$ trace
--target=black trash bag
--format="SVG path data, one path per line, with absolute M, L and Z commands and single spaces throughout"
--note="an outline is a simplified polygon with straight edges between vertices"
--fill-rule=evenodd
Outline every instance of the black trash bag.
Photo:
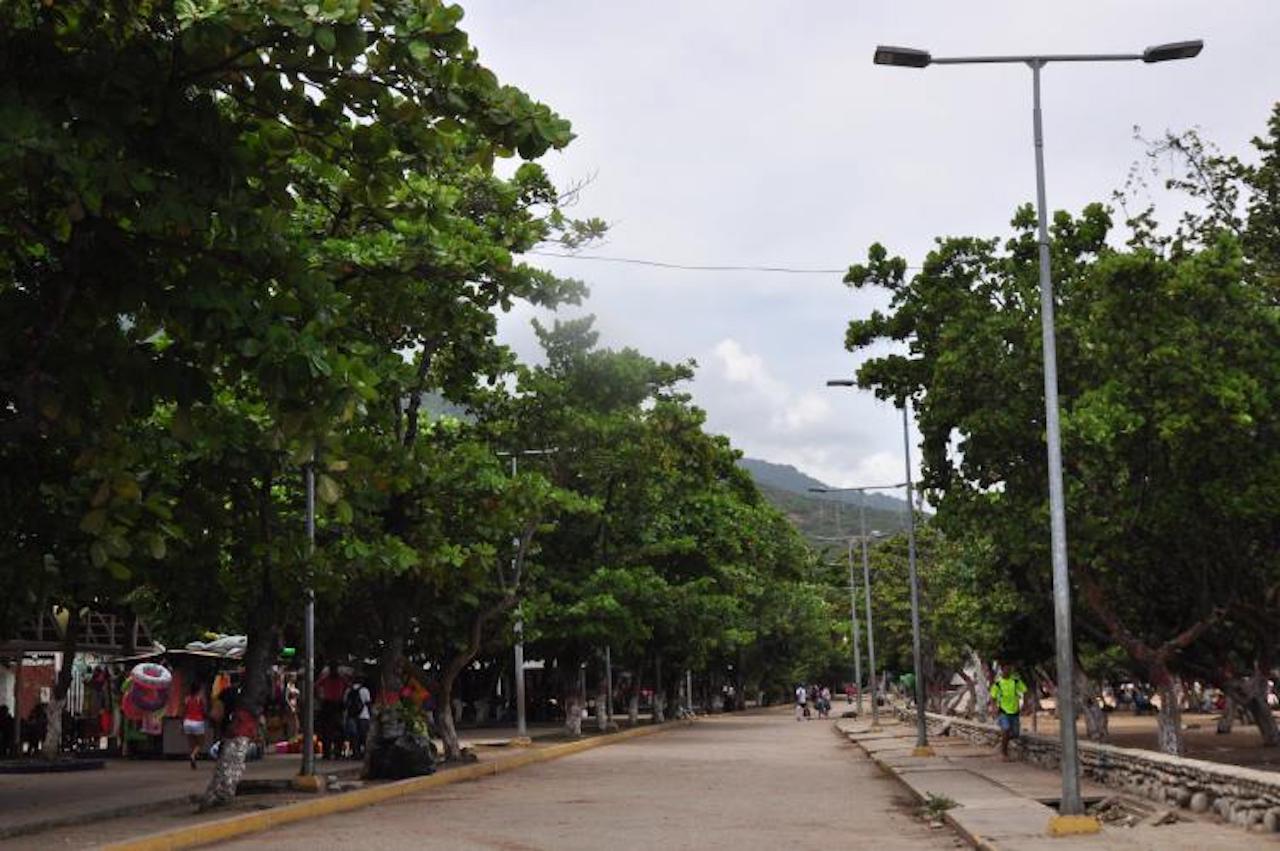
M 433 746 L 427 737 L 406 732 L 394 738 L 375 740 L 370 752 L 369 767 L 369 777 L 373 779 L 402 779 L 410 777 L 429 775 L 435 773 L 435 759 Z
M 435 772 L 436 755 L 423 718 L 418 714 L 403 710 L 398 706 L 383 710 L 378 737 L 372 738 L 368 744 L 368 759 L 366 776 L 370 779 L 402 779 L 410 777 L 429 775 Z

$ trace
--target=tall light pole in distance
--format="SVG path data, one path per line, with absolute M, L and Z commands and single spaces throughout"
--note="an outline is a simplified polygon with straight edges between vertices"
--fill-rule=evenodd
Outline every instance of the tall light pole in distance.
M 904 400 L 903 409 L 903 438 L 905 455 L 909 577 L 910 587 L 916 710 L 917 742 L 911 755 L 923 757 L 935 755 L 929 744 L 925 712 L 925 691 L 923 674 L 919 610 L 918 577 L 916 565 L 915 514 L 910 456 L 909 422 L 907 404 Z M 851 379 L 833 379 L 826 382 L 828 387 L 856 387 L 856 382 Z
M 854 539 L 850 537 L 815 536 L 815 540 L 845 542 L 847 546 L 847 562 L 849 574 L 849 584 L 852 646 L 854 665 L 854 684 L 857 690 L 856 711 L 860 716 L 863 710 L 861 660 L 861 652 L 859 640 L 859 627 L 857 613 L 857 600 L 854 567 L 853 549 Z M 826 493 L 826 488 L 810 488 L 809 491 L 817 493 Z M 874 676 L 874 660 L 871 664 L 873 678 Z
M 902 484 L 867 486 L 844 488 L 808 488 L 811 493 L 827 493 L 854 492 L 859 494 L 860 541 L 864 584 L 865 615 L 868 647 L 869 679 L 871 686 L 872 718 L 872 729 L 879 729 L 878 686 L 874 642 L 873 618 L 871 600 L 871 582 L 869 570 L 868 542 L 869 538 L 866 526 L 865 508 L 866 492 L 870 490 L 898 489 Z M 858 711 L 861 712 L 861 686 L 859 682 L 859 700 Z M 850 567 L 851 571 L 850 582 L 852 594 L 853 581 L 851 560 Z M 854 620 L 854 629 L 856 629 L 856 614 Z
M 933 57 L 929 51 L 889 46 L 877 46 L 873 59 L 874 64 L 922 69 L 934 65 L 989 64 L 1025 64 L 1031 68 L 1033 80 L 1033 131 L 1038 219 L 1039 267 L 1044 373 L 1047 457 L 1051 519 L 1051 539 L 1058 690 L 1062 755 L 1062 793 L 1058 816 L 1050 820 L 1049 833 L 1095 832 L 1101 828 L 1095 819 L 1085 817 L 1079 786 L 1079 767 L 1074 704 L 1074 662 L 1060 435 L 1054 308 L 1047 218 L 1041 101 L 1041 70 L 1049 63 L 1141 61 L 1148 64 L 1196 57 L 1204 47 L 1201 39 L 1152 46 L 1139 53 L 1117 54 L 1062 54 L 956 57 Z
M 517 740 L 527 743 L 528 738 L 526 704 L 526 688 L 524 675 L 523 608 L 517 605 L 517 615 L 514 627 L 515 641 L 514 649 L 515 685 L 515 694 L 517 714 Z M 496 453 L 501 457 L 511 457 L 511 476 L 514 481 L 517 474 L 517 460 L 519 456 L 552 455 L 559 450 L 557 448 L 502 451 Z M 515 544 L 518 552 L 518 537 Z M 513 553 L 513 560 L 518 556 Z

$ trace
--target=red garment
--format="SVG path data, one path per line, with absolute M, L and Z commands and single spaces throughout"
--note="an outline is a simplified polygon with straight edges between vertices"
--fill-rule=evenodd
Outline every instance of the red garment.
M 341 703 L 344 698 L 347 687 L 347 683 L 342 677 L 326 674 L 317 681 L 316 686 L 321 701 Z
M 233 718 L 229 732 L 232 737 L 256 737 L 258 730 L 257 720 L 251 713 L 243 709 L 236 709 L 233 713 Z
M 184 708 L 183 721 L 200 721 L 202 722 L 206 720 L 206 710 L 203 695 L 196 694 L 194 695 L 188 695 L 184 703 Z

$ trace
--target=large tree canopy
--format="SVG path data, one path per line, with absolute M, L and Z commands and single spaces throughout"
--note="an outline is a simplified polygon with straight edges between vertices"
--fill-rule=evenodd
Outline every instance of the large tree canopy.
M 1115 247 L 1109 210 L 1093 204 L 1076 217 L 1058 212 L 1051 228 L 1070 556 L 1083 639 L 1120 644 L 1138 670 L 1163 687 L 1215 630 L 1232 634 L 1274 616 L 1280 561 L 1280 509 L 1271 494 L 1280 471 L 1280 321 L 1275 296 L 1274 239 L 1267 239 L 1274 191 L 1274 138 L 1259 145 L 1266 155 L 1260 168 L 1217 160 L 1215 177 L 1249 197 L 1245 221 L 1233 221 L 1216 195 L 1205 216 L 1192 216 L 1172 238 L 1158 238 L 1150 211 L 1130 222 L 1134 233 L 1127 248 Z M 858 371 L 858 383 L 884 397 L 914 399 L 923 440 L 923 483 L 938 506 L 938 525 L 949 537 L 991 541 L 995 561 L 1045 626 L 1051 623 L 1042 377 L 1037 288 L 1037 246 L 1032 209 L 1019 209 L 1010 239 L 940 238 L 918 273 L 908 276 L 906 262 L 873 245 L 867 263 L 852 266 L 846 279 L 853 287 L 882 286 L 891 292 L 891 309 L 850 323 L 846 346 L 855 352 L 883 338 L 901 342 L 904 353 L 870 358 Z M 1262 661 L 1269 669 L 1275 652 L 1267 648 Z

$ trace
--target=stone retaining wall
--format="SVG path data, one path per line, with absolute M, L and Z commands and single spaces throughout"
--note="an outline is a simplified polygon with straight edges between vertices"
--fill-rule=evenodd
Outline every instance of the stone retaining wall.
M 1171 806 L 1186 808 L 1199 813 L 1212 810 L 1226 821 L 1246 827 L 1259 826 L 1271 831 L 1280 831 L 1280 773 L 1173 756 L 1151 751 L 1120 747 L 1081 740 L 1078 745 L 1083 774 L 1094 781 Z M 996 725 L 926 712 L 926 722 L 932 735 L 955 735 L 980 745 L 996 747 L 1001 733 Z M 1048 769 L 1058 770 L 1061 758 L 1061 746 L 1057 739 L 1024 732 L 1010 747 L 1010 754 Z M 915 712 L 896 707 L 899 718 L 909 723 L 915 720 Z

